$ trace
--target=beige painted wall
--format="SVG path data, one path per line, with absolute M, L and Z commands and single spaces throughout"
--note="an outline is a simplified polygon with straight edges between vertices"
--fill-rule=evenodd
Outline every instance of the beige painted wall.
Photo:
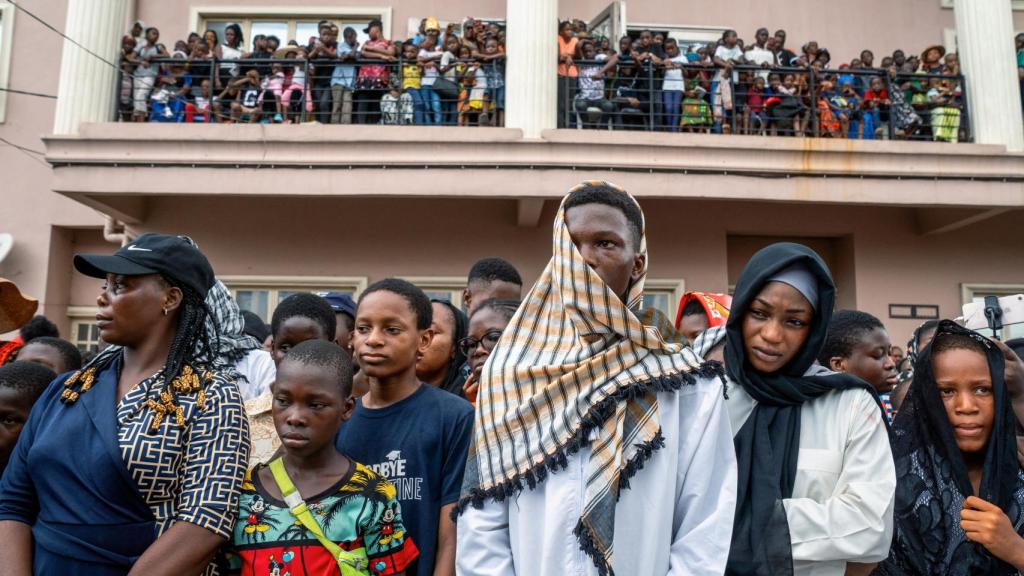
M 172 197 L 156 200 L 152 218 L 144 229 L 189 234 L 199 242 L 220 275 L 331 276 L 368 276 L 371 281 L 392 275 L 463 277 L 476 259 L 496 254 L 514 262 L 528 283 L 534 281 L 550 257 L 550 226 L 557 203 L 547 201 L 539 228 L 517 228 L 512 200 L 350 199 L 295 199 L 282 202 L 252 198 L 239 203 L 212 198 L 185 204 Z M 889 303 L 937 304 L 943 317 L 959 315 L 961 283 L 1024 284 L 1024 242 L 1019 233 L 1020 213 L 1007 214 L 950 234 L 927 237 L 917 236 L 912 210 L 899 208 L 873 208 L 695 201 L 641 200 L 647 217 L 652 279 L 684 279 L 688 290 L 727 291 L 730 275 L 728 236 L 757 236 L 789 239 L 797 229 L 801 237 L 840 238 L 833 246 L 840 286 L 840 306 L 855 306 L 878 316 L 888 325 L 896 341 L 904 343 L 919 321 L 888 319 Z M 73 305 L 92 305 L 99 283 L 76 275 L 71 284 Z M 89 249 L 104 249 L 104 244 L 93 242 Z
M 51 242 L 51 237 L 61 238 L 60 234 L 50 234 L 53 226 L 81 227 L 102 225 L 102 219 L 96 212 L 51 191 L 49 186 L 52 174 L 49 166 L 0 142 L 0 232 L 13 233 L 16 247 L 0 265 L 0 275 L 14 280 L 23 291 L 41 300 L 43 311 L 59 319 L 68 296 L 47 289 L 47 274 L 52 248 L 62 249 Z M 20 90 L 56 95 L 63 42 L 61 38 L 24 14 L 15 13 L 9 87 Z M 0 124 L 0 137 L 21 146 L 42 152 L 45 148 L 40 138 L 52 130 L 56 100 L 8 93 L 6 122 Z M 66 3 L 62 1 L 28 3 L 32 12 L 63 30 Z
M 869 48 L 875 52 L 876 60 L 898 48 L 918 53 L 930 44 L 943 44 L 945 29 L 955 28 L 952 10 L 941 8 L 940 0 L 868 0 L 855 4 L 833 1 L 811 0 L 743 0 L 736 2 L 708 2 L 704 0 L 634 0 L 625 2 L 627 18 L 630 23 L 724 27 L 737 29 L 741 37 L 752 43 L 755 30 L 763 25 L 774 31 L 779 28 L 787 29 L 789 48 L 796 50 L 806 41 L 815 40 L 832 51 L 834 59 L 849 60 L 858 56 L 862 49 Z M 454 21 L 469 16 L 488 18 L 505 18 L 505 2 L 501 0 L 302 0 L 284 6 L 320 7 L 341 12 L 345 6 L 370 7 L 378 6 L 393 7 L 391 38 L 405 38 L 408 19 L 433 16 L 445 21 Z M 189 33 L 188 7 L 225 6 L 283 6 L 276 0 L 217 0 L 185 2 L 168 2 L 161 0 L 137 0 L 139 18 L 161 29 L 164 41 L 170 44 Z M 562 0 L 559 4 L 560 18 L 578 18 L 588 21 L 608 6 L 608 0 Z M 1015 29 L 1024 31 L 1024 11 L 1014 14 Z

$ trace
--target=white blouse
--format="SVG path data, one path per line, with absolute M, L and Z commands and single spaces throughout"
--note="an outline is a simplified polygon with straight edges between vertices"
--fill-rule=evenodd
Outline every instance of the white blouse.
M 686 386 L 678 393 L 658 393 L 659 411 L 665 444 L 630 481 L 630 488 L 622 492 L 616 507 L 613 559 L 614 573 L 628 576 L 700 575 L 720 575 L 724 572 L 732 533 L 737 482 L 735 457 L 720 380 L 699 379 L 695 386 Z M 573 530 L 582 513 L 587 463 L 590 452 L 588 446 L 569 458 L 567 469 L 549 475 L 542 484 L 501 503 L 488 501 L 481 510 L 470 508 L 458 520 L 456 567 L 458 575 L 519 576 L 589 576 L 598 574 L 593 562 L 580 548 Z
M 856 389 L 828 393 L 803 405 L 801 412 L 800 444 L 793 496 L 783 501 L 789 524 L 795 575 L 807 576 L 844 575 L 847 562 L 866 563 L 880 562 L 888 556 L 893 533 L 894 492 L 896 485 L 895 469 L 887 432 L 878 406 L 867 390 Z M 751 413 L 756 403 L 742 387 L 729 381 L 727 406 L 733 433 L 737 433 Z M 812 371 L 822 371 L 821 367 L 812 367 Z

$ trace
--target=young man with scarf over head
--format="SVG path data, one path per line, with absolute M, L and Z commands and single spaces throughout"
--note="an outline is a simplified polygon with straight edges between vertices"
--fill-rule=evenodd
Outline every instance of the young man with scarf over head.
M 571 190 L 554 218 L 553 257 L 510 322 L 481 373 L 475 427 L 459 505 L 457 567 L 459 574 L 552 576 L 566 574 L 645 576 L 672 574 L 720 574 L 724 571 L 735 508 L 736 467 L 718 364 L 706 364 L 682 344 L 667 343 L 656 328 L 642 324 L 638 317 L 648 265 L 643 215 L 636 201 L 626 192 L 606 182 L 587 181 Z

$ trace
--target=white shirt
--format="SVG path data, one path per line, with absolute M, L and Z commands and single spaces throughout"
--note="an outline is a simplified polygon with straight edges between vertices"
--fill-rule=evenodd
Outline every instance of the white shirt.
M 685 87 L 682 68 L 671 68 L 665 70 L 662 88 L 663 91 L 684 91 Z M 687 64 L 688 60 L 684 54 L 680 54 L 667 60 L 675 65 L 683 64 Z
M 259 349 L 248 351 L 246 356 L 239 360 L 235 367 L 238 372 L 245 377 L 245 381 L 239 381 L 238 385 L 244 401 L 259 397 L 270 388 L 276 377 L 276 367 L 269 352 Z
M 433 86 L 438 76 L 438 62 L 436 60 L 428 64 L 424 64 L 424 70 L 421 82 L 421 86 Z M 442 57 L 444 52 L 438 51 L 428 51 L 422 48 L 417 55 L 421 58 Z
M 723 45 L 719 45 L 716 50 L 714 56 L 726 62 L 733 61 L 733 63 L 742 57 L 743 53 L 739 46 L 735 44 L 731 49 Z M 719 69 L 716 73 L 715 79 L 720 81 L 724 79 L 724 69 Z M 733 82 L 738 82 L 738 71 L 733 71 Z
M 659 413 L 665 443 L 632 479 L 616 505 L 613 562 L 614 573 L 627 576 L 702 575 L 721 575 L 725 568 L 732 532 L 736 493 L 736 463 L 720 380 L 698 379 L 696 386 L 685 386 L 677 393 L 658 393 Z M 568 458 L 568 467 L 551 475 L 533 491 L 528 489 L 500 503 L 488 500 L 480 511 L 471 507 L 458 519 L 456 566 L 458 575 L 512 576 L 592 576 L 598 573 L 591 559 L 581 549 L 573 531 L 583 511 L 589 445 Z
M 884 560 L 888 555 L 893 532 L 893 515 L 896 481 L 895 470 L 887 433 L 878 405 L 868 391 L 857 389 L 831 392 L 804 404 L 801 410 L 800 444 L 795 482 L 792 497 L 783 501 L 789 525 L 795 576 L 843 576 L 847 562 L 872 563 Z M 727 403 L 732 430 L 737 433 L 751 413 L 756 403 L 742 387 L 730 382 Z M 813 371 L 823 370 L 819 365 Z
M 774 53 L 769 50 L 755 45 L 746 51 L 745 58 L 749 61 L 758 65 L 762 65 L 766 63 L 772 66 L 776 66 L 776 58 Z M 758 76 L 762 77 L 767 81 L 769 74 L 769 70 L 764 70 L 754 73 Z

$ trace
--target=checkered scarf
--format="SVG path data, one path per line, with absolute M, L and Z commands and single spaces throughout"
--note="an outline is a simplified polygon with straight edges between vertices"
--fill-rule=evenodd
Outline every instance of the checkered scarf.
M 470 505 L 479 508 L 489 498 L 500 501 L 522 490 L 524 482 L 531 490 L 550 473 L 568 466 L 567 457 L 587 444 L 590 448 L 583 513 L 574 530 L 582 549 L 591 557 L 601 575 L 612 574 L 615 505 L 622 489 L 628 488 L 629 480 L 663 443 L 656 393 L 696 382 L 693 375 L 710 370 L 684 344 L 667 344 L 657 329 L 643 324 L 634 311 L 640 308 L 647 269 L 629 289 L 627 302 L 623 302 L 586 263 L 572 241 L 564 219 L 564 199 L 554 221 L 553 257 L 503 333 L 481 374 L 474 432 L 458 511 Z M 646 254 L 646 241 L 643 235 L 639 253 Z M 600 182 L 585 182 L 579 186 L 608 184 Z

